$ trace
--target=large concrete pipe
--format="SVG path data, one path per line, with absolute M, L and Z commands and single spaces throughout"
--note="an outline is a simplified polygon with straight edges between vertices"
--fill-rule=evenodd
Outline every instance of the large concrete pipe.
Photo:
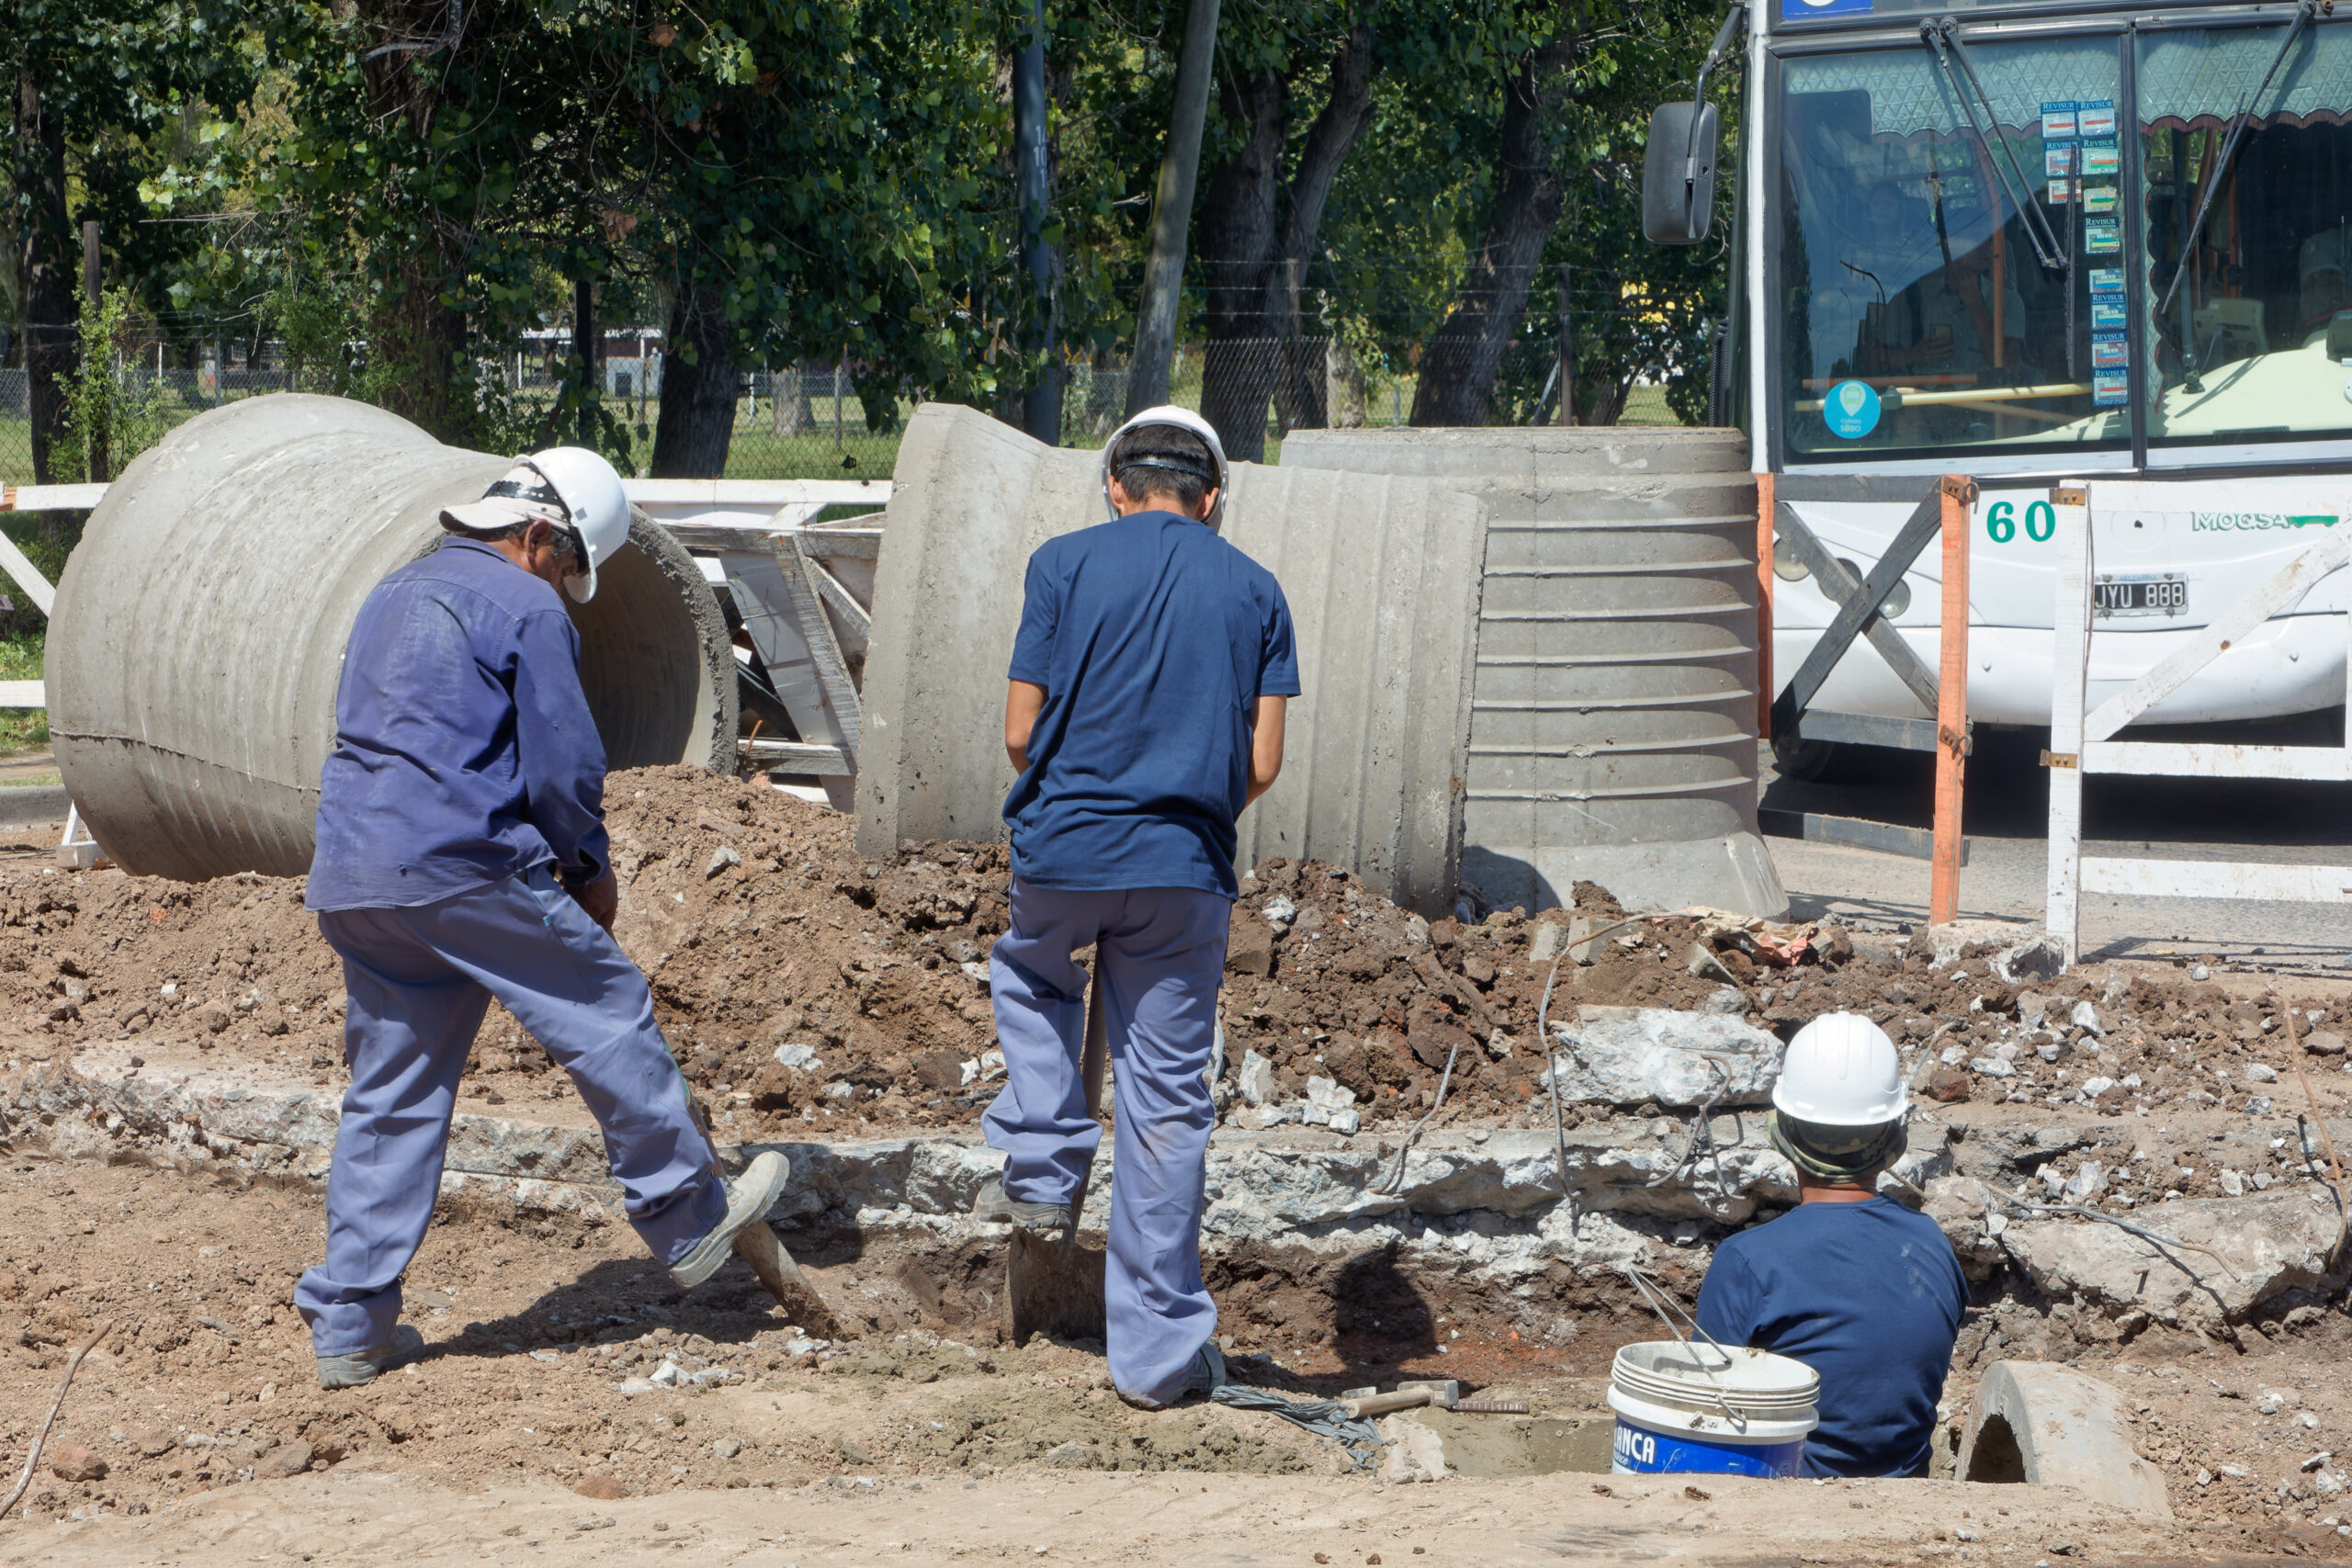
M 107 855 L 132 873 L 196 880 L 247 870 L 293 875 L 309 869 L 320 771 L 334 741 L 334 698 L 345 644 L 361 602 L 388 572 L 435 547 L 443 506 L 477 496 L 512 460 L 444 446 L 407 421 L 368 405 L 323 397 L 277 395 L 234 402 L 184 423 L 126 468 L 94 513 L 60 583 L 47 649 L 47 696 L 62 782 Z M 613 767 L 685 762 L 732 769 L 736 722 L 735 666 L 720 613 L 696 566 L 666 533 L 639 516 L 629 547 L 601 570 L 596 600 L 570 609 L 582 637 L 582 679 Z
M 1283 779 L 1240 818 L 1237 859 L 1244 869 L 1269 854 L 1319 858 L 1348 868 L 1395 901 L 1434 914 L 1451 911 L 1455 897 L 1461 827 L 1459 787 L 1470 733 L 1469 675 L 1486 527 L 1484 504 L 1449 486 L 1378 475 L 1329 474 L 1235 464 L 1223 535 L 1278 578 L 1294 614 L 1304 695 L 1290 705 Z M 1001 839 L 1001 803 L 1013 780 L 999 722 L 1028 556 L 1045 539 L 1102 521 L 1098 452 L 1052 449 L 971 409 L 933 403 L 917 412 L 900 448 L 878 565 L 856 799 L 860 849 L 883 854 L 905 840 Z
M 1506 429 L 1296 431 L 1283 443 L 1283 467 L 1419 476 L 1468 488 L 1487 501 L 1490 515 L 1475 679 L 1462 877 L 1489 904 L 1541 907 L 1566 902 L 1577 879 L 1604 886 L 1629 909 L 1708 905 L 1778 919 L 1788 900 L 1757 824 L 1757 587 L 1753 547 L 1757 497 L 1745 440 L 1736 431 L 1510 427 Z

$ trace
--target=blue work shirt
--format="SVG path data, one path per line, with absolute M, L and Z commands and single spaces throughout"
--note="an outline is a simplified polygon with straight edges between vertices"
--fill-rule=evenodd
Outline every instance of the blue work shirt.
M 1050 539 L 1032 555 L 1009 678 L 1040 686 L 1047 694 L 1026 750 L 1028 764 L 1005 800 L 1016 876 L 1038 886 L 1078 892 L 1177 886 L 1236 897 L 1235 822 L 1246 802 L 1257 698 L 1300 694 L 1290 613 L 1274 576 L 1200 522 L 1155 509 Z
M 1883 1196 L 1860 1201 L 1807 1203 L 1765 1224 L 1734 1235 L 1720 1245 L 1702 1283 L 1696 1317 L 1702 1328 L 1722 1344 L 1757 1347 L 1804 1362 L 1820 1376 L 1819 1425 L 1807 1440 L 1804 1472 L 1810 1476 L 1904 1477 L 1927 1472 L 1934 1419 L 1969 1293 L 1951 1246 L 1933 1221 Z
M 601 806 L 606 758 L 578 675 L 579 637 L 556 591 L 485 544 L 453 536 L 429 555 L 388 575 L 364 602 L 352 631 L 338 687 L 336 746 L 323 766 L 306 907 L 315 911 L 423 906 L 551 862 L 573 886 L 603 876 L 610 856 Z

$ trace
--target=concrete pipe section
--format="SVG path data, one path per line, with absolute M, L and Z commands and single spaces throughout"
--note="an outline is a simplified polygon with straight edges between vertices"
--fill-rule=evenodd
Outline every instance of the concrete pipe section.
M 479 495 L 512 460 L 444 446 L 410 423 L 370 405 L 318 396 L 275 395 L 234 402 L 188 421 L 130 465 L 95 512 L 60 583 L 47 649 L 47 697 L 62 780 L 107 855 L 130 873 L 195 881 L 246 870 L 289 876 L 309 869 L 320 771 L 334 739 L 334 699 L 345 642 L 363 599 L 388 572 L 437 546 L 441 508 Z M 736 739 L 735 667 L 719 610 L 692 559 L 665 532 L 639 516 L 628 548 L 602 569 L 596 600 L 569 607 L 582 637 L 582 679 L 613 767 L 686 762 L 731 770 Z
M 1541 908 L 1567 902 L 1578 879 L 1604 886 L 1630 910 L 1706 905 L 1777 919 L 1788 901 L 1757 824 L 1757 588 L 1753 546 L 1757 496 L 1744 438 L 1736 430 L 1510 429 L 1299 431 L 1283 442 L 1283 468 L 1412 476 L 1461 486 L 1486 500 L 1491 513 L 1476 649 L 1462 861 L 1463 881 L 1488 905 Z
M 1431 915 L 1451 912 L 1456 895 L 1464 770 L 1470 730 L 1469 677 L 1486 526 L 1485 504 L 1451 486 L 1378 474 L 1322 473 L 1234 463 L 1223 536 L 1277 575 L 1294 613 L 1304 695 L 1290 705 L 1283 780 L 1240 818 L 1237 860 L 1244 869 L 1271 855 L 1319 858 L 1356 872 L 1373 890 Z M 999 724 L 1028 555 L 1047 538 L 1103 521 L 1098 451 L 1052 449 L 971 409 L 932 403 L 917 412 L 901 446 L 878 566 L 856 799 L 860 850 L 885 854 L 903 840 L 1002 839 L 1001 803 L 1013 780 Z

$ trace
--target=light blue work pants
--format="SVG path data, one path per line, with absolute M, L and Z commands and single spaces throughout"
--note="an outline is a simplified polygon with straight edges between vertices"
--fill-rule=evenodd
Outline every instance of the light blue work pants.
M 1036 887 L 1015 878 L 1011 894 L 1011 930 L 994 944 L 990 973 L 996 1024 L 1008 1081 L 983 1118 L 989 1145 L 1007 1152 L 1002 1181 L 1008 1196 L 1023 1201 L 1066 1202 L 1101 1139 L 1101 1126 L 1086 1115 L 1081 1069 L 1088 976 L 1072 959 L 1073 951 L 1096 944 L 1103 982 L 1108 1043 L 1115 1083 L 1114 1155 L 1106 1277 L 1108 1358 L 1115 1387 L 1130 1396 L 1164 1403 L 1180 1392 L 1188 1366 L 1217 1322 L 1198 1263 L 1206 1145 L 1216 1115 L 1206 1080 L 1229 926 L 1230 900 L 1183 887 L 1078 893 Z
M 343 959 L 348 997 L 345 1050 L 350 1072 L 328 1185 L 326 1261 L 302 1275 L 295 1298 L 320 1356 L 347 1354 L 382 1344 L 401 1314 L 401 1277 L 423 1240 L 437 1192 L 458 1081 L 491 997 L 495 996 L 566 1070 L 602 1130 L 611 1171 L 623 1187 L 628 1220 L 662 1264 L 673 1262 L 725 1217 L 726 1189 L 711 1169 L 712 1150 L 692 1117 L 686 1088 L 656 1023 L 645 976 L 543 867 L 424 906 L 322 912 L 320 931 Z

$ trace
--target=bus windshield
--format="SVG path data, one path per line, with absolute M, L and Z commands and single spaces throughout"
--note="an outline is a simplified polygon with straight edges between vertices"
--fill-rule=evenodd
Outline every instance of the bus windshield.
M 2352 433 L 2352 28 L 2321 24 L 2306 29 L 2254 108 L 2247 130 L 2226 169 L 2219 160 L 2239 106 L 2264 78 L 2285 39 L 2284 26 L 2166 30 L 2142 35 L 2136 75 L 2147 267 L 2150 444 L 2258 442 Z M 2211 202 L 2186 277 L 2174 286 L 2200 203 Z
M 1790 59 L 1783 65 L 1779 259 L 1781 422 L 1792 457 L 1889 456 L 1966 448 L 2081 450 L 2130 442 L 2118 118 L 2121 39 L 2110 36 L 1982 41 L 1967 46 L 1981 101 L 1964 72 L 1944 69 L 1925 43 Z

